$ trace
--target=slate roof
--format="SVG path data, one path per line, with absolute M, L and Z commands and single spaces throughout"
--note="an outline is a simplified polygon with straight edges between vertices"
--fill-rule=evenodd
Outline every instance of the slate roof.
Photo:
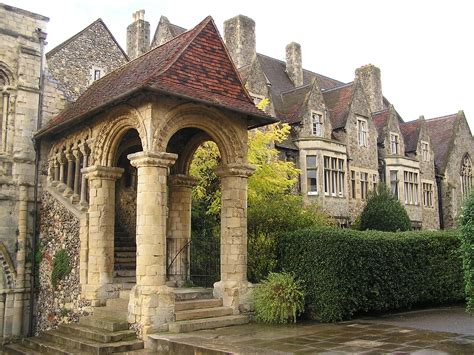
M 307 100 L 313 86 L 314 85 L 308 84 L 294 89 L 286 92 L 281 93 L 280 99 L 281 97 L 280 107 L 278 107 L 278 112 L 277 116 L 282 120 L 288 123 L 295 123 L 301 121 L 301 112 L 305 103 Z
M 354 86 L 352 82 L 334 89 L 328 90 L 322 93 L 328 110 L 333 130 L 343 128 L 345 127 L 347 117 L 349 110 L 350 105 Z
M 186 98 L 245 114 L 254 122 L 248 126 L 258 126 L 274 122 L 272 118 L 255 107 L 252 100 L 242 84 L 239 74 L 232 62 L 214 23 L 211 17 L 208 17 L 194 28 L 157 47 L 110 73 L 94 83 L 73 103 L 52 120 L 49 125 L 38 132 L 37 137 L 52 131 L 57 131 L 59 127 L 81 120 L 96 113 L 106 106 L 128 97 L 140 91 L 156 91 Z
M 416 151 L 419 138 L 421 122 L 420 118 L 417 120 L 411 121 L 404 123 L 400 123 L 400 129 L 402 133 L 404 139 L 405 149 L 405 153 L 414 152 Z
M 373 114 L 372 117 L 374 123 L 376 127 L 377 133 L 377 143 L 379 144 L 383 143 L 385 137 L 384 136 L 384 129 L 387 125 L 390 115 L 389 109 L 385 109 L 387 110 L 380 111 Z
M 446 163 L 450 147 L 453 143 L 455 132 L 455 126 L 458 116 L 457 114 L 452 114 L 444 116 L 425 120 L 431 140 L 431 144 L 435 155 L 435 165 L 439 173 L 443 173 Z

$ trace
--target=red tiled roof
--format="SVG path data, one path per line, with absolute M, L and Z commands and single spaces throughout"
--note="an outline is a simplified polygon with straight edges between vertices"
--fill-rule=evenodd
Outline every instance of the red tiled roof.
M 349 84 L 333 89 L 323 92 L 323 96 L 325 100 L 326 106 L 328 108 L 333 130 L 345 127 L 345 126 L 353 91 L 353 83 L 349 83 Z
M 373 114 L 372 118 L 377 130 L 377 135 L 378 133 L 377 139 L 377 143 L 382 143 L 384 140 L 384 129 L 387 124 L 389 117 L 389 111 L 388 109 L 386 110 L 380 111 Z
M 163 92 L 214 105 L 245 114 L 256 121 L 255 126 L 267 124 L 274 121 L 271 117 L 256 108 L 244 87 L 211 17 L 208 17 L 194 28 L 157 47 L 105 76 L 93 84 L 72 104 L 52 120 L 49 125 L 38 132 L 38 136 L 57 130 L 58 127 L 92 115 L 106 106 L 132 95 L 137 92 L 147 90 Z
M 431 141 L 431 143 L 435 156 L 435 165 L 440 173 L 444 171 L 450 147 L 454 138 L 454 129 L 457 118 L 457 114 L 452 114 L 450 115 L 429 119 L 425 121 L 427 126 Z
M 416 151 L 418 143 L 421 122 L 418 118 L 418 120 L 411 121 L 404 123 L 400 123 L 400 129 L 404 139 L 405 149 L 405 153 Z

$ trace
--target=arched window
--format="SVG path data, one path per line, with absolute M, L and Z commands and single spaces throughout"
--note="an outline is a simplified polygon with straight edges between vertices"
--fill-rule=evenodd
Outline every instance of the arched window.
M 462 160 L 461 171 L 460 173 L 461 177 L 461 185 L 463 197 L 467 196 L 470 192 L 473 184 L 472 169 L 472 162 L 470 156 L 467 154 L 465 154 Z
M 9 106 L 10 98 L 8 90 L 11 84 L 11 76 L 9 71 L 6 66 L 0 63 L 0 152 L 4 152 L 7 151 L 8 114 L 9 110 Z

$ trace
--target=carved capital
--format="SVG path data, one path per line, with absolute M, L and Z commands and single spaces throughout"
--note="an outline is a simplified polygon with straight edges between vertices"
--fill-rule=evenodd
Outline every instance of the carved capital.
M 86 143 L 81 143 L 83 144 L 79 144 L 78 147 L 80 151 L 83 155 L 89 155 L 91 151 L 88 144 Z
M 180 174 L 175 174 L 170 177 L 172 187 L 173 186 L 179 186 L 192 188 L 197 184 L 198 180 L 198 179 L 195 178 L 188 175 Z
M 218 176 L 222 178 L 225 177 L 231 177 L 229 176 L 247 178 L 251 176 L 255 170 L 255 167 L 249 164 L 244 164 L 232 163 L 230 164 L 217 167 L 215 171 Z
M 137 168 L 144 167 L 160 167 L 167 168 L 173 165 L 178 158 L 177 154 L 162 152 L 155 152 L 144 151 L 130 154 L 126 157 L 130 160 L 131 165 Z
M 92 180 L 97 179 L 112 180 L 116 180 L 122 176 L 124 169 L 116 167 L 111 167 L 94 165 L 86 168 L 80 169 L 87 179 Z

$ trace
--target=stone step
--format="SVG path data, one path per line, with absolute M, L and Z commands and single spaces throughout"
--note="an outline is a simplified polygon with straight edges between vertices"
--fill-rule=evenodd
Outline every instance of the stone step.
M 120 258 L 131 258 L 136 259 L 136 251 L 132 250 L 123 250 L 121 251 L 115 251 L 114 254 L 115 259 Z
M 134 269 L 122 270 L 115 270 L 114 273 L 114 277 L 135 277 L 136 275 L 136 268 L 132 268 Z
M 185 301 L 176 302 L 175 305 L 175 311 L 182 311 L 196 309 L 203 309 L 208 308 L 221 307 L 223 303 L 221 299 L 201 299 L 197 300 Z
M 181 333 L 194 331 L 208 329 L 212 329 L 236 325 L 240 325 L 249 323 L 249 317 L 244 315 L 233 315 L 229 316 L 225 316 L 221 317 L 200 319 L 188 320 L 172 322 L 169 325 L 169 332 L 174 333 Z
M 115 342 L 126 340 L 132 340 L 136 339 L 136 333 L 132 330 L 125 330 L 114 332 L 106 331 L 101 329 L 88 327 L 78 324 L 64 324 L 59 326 L 57 330 L 65 334 L 71 335 L 85 339 L 95 341 L 102 343 L 106 343 Z
M 114 263 L 117 264 L 135 264 L 136 262 L 136 257 L 117 257 L 114 259 Z
M 123 308 L 123 307 L 108 306 L 102 307 L 95 307 L 94 310 L 94 315 L 99 317 L 108 318 L 114 319 L 118 321 L 127 321 L 127 311 L 128 305 L 127 303 L 127 307 Z
M 126 299 L 128 302 L 130 298 L 130 292 L 132 291 L 128 290 L 120 290 L 119 294 L 119 298 L 124 299 Z
M 107 308 L 116 309 L 121 309 L 126 311 L 128 308 L 128 299 L 118 298 L 114 298 L 112 299 L 108 299 L 106 302 L 106 304 Z M 100 308 L 106 308 L 104 307 L 97 307 Z
M 225 316 L 229 316 L 233 314 L 232 308 L 228 307 L 213 307 L 215 308 L 196 309 L 177 312 L 175 313 L 176 321 L 188 320 L 197 319 L 212 318 Z
M 92 354 L 104 354 L 121 351 L 127 351 L 143 349 L 144 346 L 142 341 L 136 339 L 113 342 L 103 343 L 91 340 L 81 338 L 68 334 L 56 331 L 49 331 L 42 334 L 40 338 L 46 339 L 70 350 L 75 350 Z
M 125 290 L 129 291 L 130 290 L 136 285 L 135 280 L 134 282 L 120 283 L 115 283 L 115 285 L 114 285 L 118 291 Z
M 136 245 L 129 245 L 119 246 L 116 244 L 114 244 L 114 251 L 117 252 L 135 252 L 136 254 Z
M 112 317 L 112 316 L 108 317 L 104 317 L 92 315 L 93 316 L 80 317 L 79 324 L 86 326 L 97 328 L 109 331 L 115 331 L 128 330 L 128 322 L 123 320 L 119 320 Z
M 30 355 L 45 354 L 28 347 L 24 344 L 16 343 L 12 343 L 4 346 L 4 352 L 2 353 L 9 355 L 15 355 L 32 354 Z
M 64 349 L 64 347 L 57 343 L 47 339 L 42 338 L 42 336 L 36 336 L 38 337 L 24 338 L 23 342 L 25 346 L 39 352 L 45 353 L 60 354 L 70 354 L 71 352 Z
M 136 272 L 136 264 L 132 263 L 128 264 L 119 264 L 115 263 L 114 266 L 114 271 L 125 270 L 135 270 Z
M 136 277 L 134 276 L 120 276 L 118 277 L 114 277 L 114 283 L 117 284 L 133 283 L 134 285 L 136 282 Z
M 173 290 L 173 291 L 175 295 L 175 299 L 177 302 L 201 299 L 211 299 L 213 296 L 213 289 L 201 288 L 177 288 Z

